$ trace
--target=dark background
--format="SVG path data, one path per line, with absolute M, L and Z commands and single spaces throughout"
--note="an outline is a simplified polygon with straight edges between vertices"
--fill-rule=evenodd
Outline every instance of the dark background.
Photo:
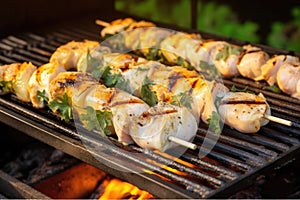
M 69 20 L 81 17 L 99 14 L 99 16 L 103 15 L 107 12 L 109 12 L 113 10 L 114 1 L 96 0 L 30 0 L 5 0 L 0 2 L 0 33 L 2 36 L 9 33 L 14 32 L 18 32 L 37 28 L 45 26 L 49 24 L 57 23 L 62 21 Z

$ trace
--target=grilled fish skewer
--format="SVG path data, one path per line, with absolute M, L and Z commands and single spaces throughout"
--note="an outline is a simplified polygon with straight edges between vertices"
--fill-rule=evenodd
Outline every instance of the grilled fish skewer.
M 111 80 L 117 80 L 113 86 L 118 87 L 125 87 L 129 92 L 146 101 L 148 97 L 144 98 L 142 93 L 145 88 L 149 92 L 155 94 L 155 98 L 154 104 L 158 102 L 167 102 L 172 103 L 176 99 L 185 99 L 184 102 L 177 102 L 189 108 L 199 123 L 200 117 L 206 124 L 211 118 L 213 112 L 218 113 L 218 110 L 215 106 L 215 100 L 224 96 L 228 90 L 227 88 L 216 82 L 206 80 L 200 75 L 194 71 L 190 71 L 179 66 L 168 67 L 158 62 L 141 59 L 133 57 L 128 54 L 109 53 L 109 49 L 103 50 L 99 47 L 97 47 L 88 54 L 83 54 L 81 59 L 80 59 L 77 67 L 79 71 L 86 71 L 90 72 L 94 71 L 103 72 L 108 69 L 105 73 L 105 78 L 110 81 L 106 84 L 112 84 Z M 236 123 L 232 124 L 228 123 L 231 126 L 243 132 L 258 132 L 257 128 L 252 128 L 248 127 L 249 130 L 245 130 L 242 124 Z M 262 117 L 268 109 L 264 109 L 260 112 L 263 114 L 255 116 L 259 124 L 265 119 Z M 83 62 L 79 62 L 88 60 L 87 58 L 98 64 Z M 220 113 L 225 117 L 223 118 L 230 117 L 223 112 Z M 246 94 L 244 97 L 246 103 L 249 97 Z M 249 121 L 254 119 L 249 114 Z M 87 66 L 96 66 L 88 68 Z M 120 77 L 117 79 L 113 78 L 115 77 Z M 248 107 L 248 104 L 243 105 Z M 104 67 L 109 66 L 109 68 Z
M 160 44 L 156 43 L 156 47 L 159 47 L 162 55 L 171 63 L 177 65 L 179 60 L 182 64 L 182 57 L 193 66 L 189 66 L 200 72 L 206 72 L 208 67 L 212 75 L 215 75 L 215 67 L 223 77 L 243 76 L 257 81 L 264 80 L 270 85 L 278 85 L 281 90 L 295 98 L 300 99 L 300 94 L 291 94 L 284 89 L 291 86 L 282 86 L 289 84 L 288 80 L 282 83 L 282 79 L 276 77 L 284 77 L 284 74 L 280 75 L 283 70 L 279 70 L 279 67 L 285 63 L 300 66 L 299 57 L 288 55 L 273 55 L 270 59 L 270 56 L 260 48 L 249 45 L 245 45 L 240 47 L 230 44 L 224 41 L 203 40 L 201 37 L 197 38 L 189 38 L 188 34 L 180 33 L 176 34 L 173 30 L 173 34 L 168 35 L 162 40 Z M 157 37 L 154 30 L 152 34 L 150 29 L 137 29 L 133 35 L 131 30 L 122 34 L 126 41 L 133 41 L 131 42 L 123 42 L 127 48 L 135 50 L 137 46 L 140 47 L 139 41 L 143 41 L 143 45 L 148 48 L 147 41 L 149 41 L 153 38 Z M 106 23 L 100 34 L 105 35 L 106 31 L 112 29 L 119 21 L 115 20 L 112 24 Z M 146 40 L 135 40 L 136 34 L 141 38 L 149 38 Z M 131 23 L 135 23 L 135 21 L 131 19 Z M 193 44 L 197 42 L 197 46 Z M 143 55 L 147 57 L 147 53 Z M 184 37 L 181 35 L 187 35 Z M 118 43 L 122 43 L 119 40 Z
M 62 114 L 60 109 L 67 110 L 69 115 L 71 115 L 72 110 L 66 107 L 71 106 L 81 116 L 82 114 L 89 115 L 88 108 L 98 111 L 111 113 L 112 117 L 108 114 L 107 118 L 100 120 L 111 120 L 113 124 L 108 124 L 104 127 L 99 126 L 105 134 L 105 130 L 111 130 L 116 133 L 120 142 L 127 145 L 136 142 L 137 144 L 144 145 L 143 148 L 156 149 L 163 151 L 181 145 L 190 148 L 195 148 L 194 144 L 190 143 L 197 132 L 197 123 L 193 116 L 186 108 L 170 105 L 158 105 L 150 110 L 148 105 L 141 100 L 125 92 L 115 88 L 107 88 L 103 85 L 98 83 L 98 80 L 90 74 L 77 72 L 67 72 L 59 65 L 55 62 L 46 64 L 37 69 L 30 63 L 19 64 L 19 63 L 4 66 L 0 72 L 3 81 L 14 83 L 18 81 L 25 83 L 21 86 L 26 89 L 26 81 L 30 80 L 27 88 L 30 92 L 25 92 L 28 100 L 25 102 L 32 100 L 34 107 L 41 108 L 45 106 L 44 102 L 40 101 L 37 92 L 44 91 L 43 97 L 48 99 L 49 105 L 53 112 L 57 112 Z M 136 120 L 139 117 L 147 118 L 148 122 L 144 121 L 144 125 L 153 131 L 151 136 L 143 137 L 138 134 L 141 128 L 140 121 Z M 160 123 L 168 122 L 158 130 L 152 127 L 158 125 L 151 123 L 157 119 Z M 60 99 L 66 98 L 67 102 L 63 102 L 68 105 L 56 106 Z M 24 99 L 24 90 L 16 96 L 21 100 Z M 10 92 L 16 92 L 14 84 L 10 84 Z M 79 118 L 83 124 L 92 122 L 83 118 Z M 24 79 L 16 80 L 18 74 Z M 27 76 L 23 76 L 23 72 L 28 72 Z M 91 120 L 97 116 L 89 116 Z M 176 138 L 176 143 L 174 143 L 172 138 Z M 32 73 L 32 68 L 37 70 Z M 172 124 L 172 129 L 167 125 Z M 151 113 L 150 117 L 145 117 Z M 132 127 L 138 127 L 133 130 Z
M 72 104 L 79 113 L 84 111 L 87 107 L 91 107 L 95 110 L 108 111 L 112 113 L 112 117 L 111 120 L 119 141 L 126 145 L 133 143 L 133 141 L 143 148 L 152 149 L 157 149 L 163 151 L 178 145 L 168 139 L 169 135 L 185 141 L 191 141 L 197 132 L 197 125 L 196 121 L 190 112 L 186 108 L 174 106 L 173 105 L 161 104 L 151 108 L 144 102 L 138 98 L 133 96 L 126 92 L 115 88 L 107 88 L 103 85 L 95 83 L 90 76 L 79 72 L 66 72 L 64 73 L 60 73 L 51 83 L 52 87 L 50 93 L 52 98 L 57 98 L 57 96 L 62 96 L 62 93 L 66 93 L 73 98 L 71 98 Z M 151 130 L 150 134 L 143 135 L 141 134 L 145 128 L 146 126 L 147 130 Z M 161 126 L 157 125 L 156 121 L 160 122 Z
M 170 102 L 174 101 L 174 96 L 176 96 L 180 99 L 185 99 L 187 100 L 182 102 L 186 107 L 190 108 L 195 117 L 201 118 L 206 124 L 213 117 L 213 113 L 219 113 L 224 122 L 228 125 L 244 133 L 254 133 L 258 131 L 260 127 L 265 125 L 268 120 L 265 120 L 263 116 L 267 113 L 270 114 L 270 109 L 263 96 L 261 93 L 259 96 L 247 93 L 239 93 L 239 103 L 227 105 L 223 104 L 219 106 L 214 106 L 218 98 L 224 104 L 226 97 L 234 99 L 238 93 L 228 92 L 227 88 L 221 84 L 214 81 L 207 81 L 197 74 L 180 67 L 168 67 L 156 64 L 153 61 L 146 64 L 139 64 L 123 71 L 121 69 L 119 72 L 127 83 L 134 94 L 139 96 L 143 88 L 143 83 L 148 79 L 151 83 L 150 90 L 154 92 L 161 101 Z M 243 120 L 232 120 L 232 117 L 227 113 L 231 113 L 237 117 L 242 114 L 242 110 L 246 112 L 243 113 Z M 262 104 L 253 116 L 254 112 L 248 112 L 248 109 L 255 110 L 258 104 Z

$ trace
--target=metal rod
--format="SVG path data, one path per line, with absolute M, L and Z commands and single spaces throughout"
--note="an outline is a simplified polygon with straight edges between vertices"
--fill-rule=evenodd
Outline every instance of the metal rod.
M 191 27 L 192 29 L 196 29 L 197 27 L 197 21 L 198 13 L 197 8 L 198 0 L 191 0 Z

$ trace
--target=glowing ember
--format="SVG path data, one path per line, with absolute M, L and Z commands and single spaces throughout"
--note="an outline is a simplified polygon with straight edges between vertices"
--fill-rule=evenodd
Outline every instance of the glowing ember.
M 162 156 L 175 161 L 176 162 L 191 168 L 196 168 L 196 166 L 188 162 L 182 160 L 169 154 L 163 152 L 157 151 L 154 152 L 161 155 L 162 155 Z
M 170 167 L 166 165 L 164 165 L 153 160 L 147 159 L 146 160 L 146 161 L 160 167 L 161 168 L 171 172 L 182 176 L 186 176 L 186 174 L 176 169 Z
M 84 163 L 80 163 L 60 173 L 38 183 L 33 187 L 51 198 L 58 199 L 75 199 L 90 198 L 92 195 L 94 200 L 96 198 L 103 199 L 147 199 L 154 198 L 151 194 L 145 191 L 141 190 L 137 187 L 127 182 L 125 182 L 115 178 L 113 178 L 97 168 L 90 165 Z
M 52 198 L 57 199 L 67 199 L 86 198 L 91 193 L 95 190 L 99 181 L 104 178 L 106 174 L 100 170 L 94 167 L 84 163 L 76 165 L 65 171 L 56 175 L 45 180 L 40 182 L 34 186 L 34 188 Z

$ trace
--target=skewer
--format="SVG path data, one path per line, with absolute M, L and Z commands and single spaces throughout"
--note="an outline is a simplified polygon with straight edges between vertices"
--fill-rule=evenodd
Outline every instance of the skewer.
M 95 22 L 96 24 L 101 26 L 106 27 L 110 26 L 111 24 L 102 20 L 97 19 Z
M 274 122 L 282 124 L 288 126 L 292 126 L 300 128 L 300 124 L 299 124 L 295 122 L 290 121 L 288 120 L 273 116 L 269 115 L 265 115 L 264 117 L 269 120 Z
M 197 145 L 193 144 L 193 143 L 185 141 L 185 140 L 180 139 L 173 136 L 169 136 L 168 139 L 173 142 L 186 147 L 194 150 L 197 148 Z

